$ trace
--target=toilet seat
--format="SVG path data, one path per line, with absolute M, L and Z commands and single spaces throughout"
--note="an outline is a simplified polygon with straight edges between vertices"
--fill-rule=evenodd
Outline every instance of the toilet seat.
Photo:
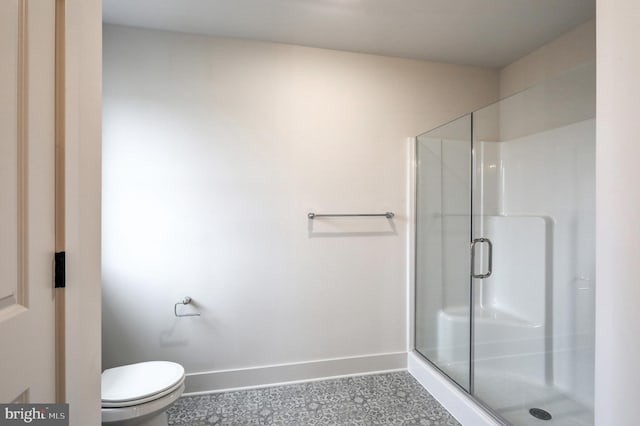
M 150 361 L 107 369 L 102 374 L 102 408 L 111 408 L 128 407 L 146 403 L 160 398 L 173 392 L 184 384 L 184 368 L 176 363 L 164 361 Z

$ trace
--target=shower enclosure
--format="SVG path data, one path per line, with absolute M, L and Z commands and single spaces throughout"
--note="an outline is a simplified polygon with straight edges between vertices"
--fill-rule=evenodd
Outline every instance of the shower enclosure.
M 416 351 L 505 423 L 517 425 L 539 424 L 578 425 L 593 424 L 595 201 L 595 64 L 587 64 L 546 82 L 416 137 L 415 345 Z

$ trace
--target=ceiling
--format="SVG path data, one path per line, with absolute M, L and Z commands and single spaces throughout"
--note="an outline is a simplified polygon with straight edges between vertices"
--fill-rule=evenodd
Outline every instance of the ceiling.
M 595 0 L 103 0 L 104 22 L 114 24 L 237 38 L 277 42 L 357 52 L 500 68 L 595 16 Z

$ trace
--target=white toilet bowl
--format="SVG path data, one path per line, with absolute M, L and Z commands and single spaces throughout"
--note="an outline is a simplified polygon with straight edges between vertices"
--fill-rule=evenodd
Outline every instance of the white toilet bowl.
M 167 426 L 168 422 L 166 410 L 182 395 L 184 389 L 184 368 L 180 365 L 172 362 L 162 361 L 152 361 L 128 365 L 105 370 L 102 374 L 102 423 L 114 426 Z

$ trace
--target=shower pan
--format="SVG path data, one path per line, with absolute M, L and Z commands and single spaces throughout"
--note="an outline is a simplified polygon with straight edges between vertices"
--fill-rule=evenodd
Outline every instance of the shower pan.
M 415 350 L 504 423 L 518 425 L 540 424 L 567 425 L 593 425 L 595 201 L 595 64 L 587 64 L 416 137 Z

